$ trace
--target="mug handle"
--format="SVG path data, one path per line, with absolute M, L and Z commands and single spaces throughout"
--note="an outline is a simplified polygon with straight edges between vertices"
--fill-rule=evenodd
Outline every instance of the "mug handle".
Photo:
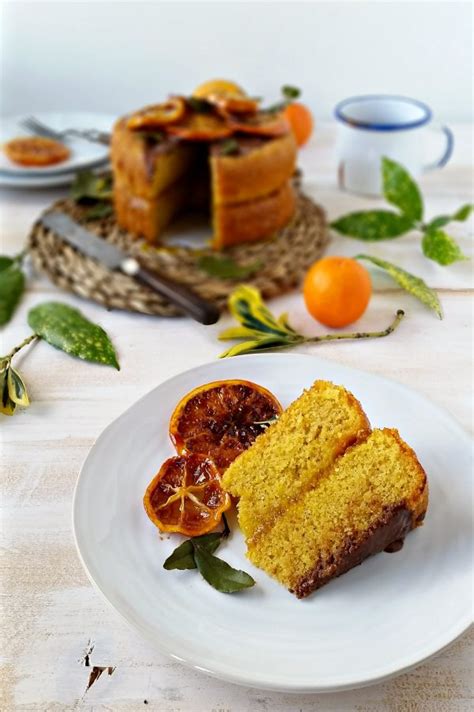
M 428 171 L 445 166 L 451 158 L 453 152 L 454 144 L 454 136 L 452 130 L 448 127 L 443 125 L 438 128 L 433 130 L 439 130 L 443 132 L 445 136 L 446 140 L 446 147 L 444 152 L 440 159 L 432 163 L 423 166 L 423 171 Z

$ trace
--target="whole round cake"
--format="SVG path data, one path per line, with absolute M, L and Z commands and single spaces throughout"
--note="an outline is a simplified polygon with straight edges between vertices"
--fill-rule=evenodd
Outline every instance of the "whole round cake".
M 164 103 L 146 107 L 118 120 L 113 130 L 111 156 L 114 179 L 114 197 L 116 218 L 119 225 L 130 233 L 154 243 L 158 242 L 163 231 L 173 218 L 185 210 L 195 208 L 209 211 L 213 229 L 213 244 L 214 249 L 267 238 L 286 225 L 295 213 L 296 201 L 291 181 L 296 165 L 297 147 L 289 125 L 279 110 L 260 110 L 258 100 L 247 97 L 239 87 L 220 82 L 210 82 L 205 92 L 189 97 L 174 96 Z

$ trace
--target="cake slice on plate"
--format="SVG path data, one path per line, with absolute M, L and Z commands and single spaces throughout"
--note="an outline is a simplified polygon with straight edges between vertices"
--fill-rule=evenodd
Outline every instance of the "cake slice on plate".
M 423 521 L 428 502 L 427 478 L 414 452 L 393 429 L 371 430 L 359 402 L 346 390 L 327 382 L 318 381 L 286 410 L 277 422 L 229 467 L 223 478 L 224 487 L 232 494 L 239 497 L 239 523 L 246 538 L 249 559 L 301 598 L 375 554 L 398 542 Z

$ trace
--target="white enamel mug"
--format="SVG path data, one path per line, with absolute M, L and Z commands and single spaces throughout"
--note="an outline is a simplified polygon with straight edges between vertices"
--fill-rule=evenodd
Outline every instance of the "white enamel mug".
M 425 171 L 444 166 L 450 160 L 454 141 L 452 131 L 446 126 L 437 127 L 446 137 L 446 145 L 443 155 L 435 162 L 427 165 L 423 163 L 423 145 L 425 132 L 436 127 L 429 126 L 432 119 L 432 112 L 428 106 L 416 100 L 402 96 L 382 95 L 366 95 L 349 98 L 339 103 L 335 108 L 335 116 L 339 123 L 339 128 L 337 149 L 338 155 L 338 174 L 339 186 L 345 190 L 368 195 L 382 195 L 381 176 L 381 157 L 386 156 L 402 164 L 415 178 Z

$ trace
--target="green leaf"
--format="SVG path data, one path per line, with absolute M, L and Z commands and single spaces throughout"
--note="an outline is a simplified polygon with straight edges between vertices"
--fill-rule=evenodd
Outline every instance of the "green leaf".
M 439 216 L 431 220 L 425 227 L 425 231 L 437 230 L 438 228 L 443 227 L 453 220 L 452 216 L 446 215 L 442 215 L 444 216 Z
M 25 277 L 17 260 L 3 256 L 0 259 L 0 325 L 6 324 L 11 318 L 17 306 L 24 291 L 25 285 Z
M 10 416 L 14 414 L 16 407 L 16 403 L 11 400 L 9 392 L 8 383 L 8 375 L 9 367 L 8 367 L 0 371 L 0 413 Z
M 452 220 L 457 221 L 463 221 L 467 220 L 471 213 L 474 209 L 474 204 L 465 204 L 452 215 Z
M 186 99 L 186 103 L 189 105 L 192 110 L 198 113 L 210 113 L 214 111 L 214 107 L 212 103 L 203 98 L 193 97 L 191 96 Z
M 284 85 L 281 89 L 282 94 L 287 101 L 291 101 L 296 99 L 300 97 L 302 91 L 298 88 L 290 85 Z
M 422 240 L 422 248 L 425 256 L 441 265 L 446 266 L 458 261 L 462 261 L 468 259 L 462 252 L 455 240 L 444 231 L 439 230 L 430 230 L 426 232 Z
M 219 147 L 219 151 L 220 155 L 236 155 L 240 153 L 240 148 L 239 144 L 236 139 L 230 138 L 225 140 L 221 143 Z
M 164 562 L 163 567 L 167 570 L 171 570 L 175 569 L 184 570 L 197 568 L 194 558 L 194 549 L 193 542 L 199 542 L 199 545 L 212 554 L 220 545 L 222 538 L 222 532 L 217 532 L 186 540 L 174 550 L 170 556 Z
M 383 190 L 384 196 L 388 202 L 399 208 L 406 217 L 412 220 L 421 220 L 423 216 L 423 203 L 421 194 L 417 185 L 402 165 L 386 157 L 382 158 L 382 168 Z
M 221 256 L 205 255 L 200 258 L 198 262 L 198 267 L 210 275 L 223 279 L 245 279 L 256 273 L 262 266 L 262 262 L 256 262 L 246 265 L 238 265 L 231 257 Z
M 431 289 L 422 279 L 413 275 L 392 263 L 386 261 L 369 255 L 359 254 L 356 259 L 368 261 L 384 270 L 404 289 L 414 296 L 420 301 L 431 309 L 442 319 L 442 311 L 438 296 L 435 290 Z
M 114 210 L 112 204 L 109 202 L 99 202 L 90 208 L 84 213 L 84 217 L 88 220 L 102 219 L 103 218 L 108 217 L 113 214 Z
M 78 203 L 84 203 L 97 201 L 112 200 L 112 179 L 110 175 L 102 176 L 98 176 L 90 171 L 82 171 L 77 174 L 70 190 L 70 195 L 73 200 Z
M 371 211 L 362 211 L 350 213 L 331 223 L 331 227 L 340 233 L 352 237 L 366 241 L 378 241 L 395 238 L 409 231 L 413 226 L 413 220 L 405 216 L 390 211 L 382 210 L 375 210 Z
M 28 317 L 28 323 L 37 335 L 42 337 L 45 341 L 69 354 L 87 361 L 113 366 L 119 370 L 119 366 L 114 348 L 109 338 L 104 330 L 84 317 L 79 310 L 62 303 L 54 302 L 48 302 L 37 306 L 30 310 Z
M 0 272 L 4 271 L 5 270 L 15 263 L 15 259 L 10 257 L 0 255 Z
M 164 562 L 163 567 L 167 570 L 179 569 L 180 570 L 195 569 L 196 565 L 194 559 L 194 549 L 191 540 L 189 539 L 181 543 Z
M 194 556 L 198 570 L 206 581 L 217 590 L 224 593 L 232 593 L 255 585 L 255 580 L 248 574 L 243 571 L 235 569 L 224 561 L 214 556 L 198 543 L 193 542 L 195 551 Z
M 10 366 L 8 369 L 7 381 L 9 397 L 16 405 L 27 407 L 30 403 L 25 385 L 19 373 Z

